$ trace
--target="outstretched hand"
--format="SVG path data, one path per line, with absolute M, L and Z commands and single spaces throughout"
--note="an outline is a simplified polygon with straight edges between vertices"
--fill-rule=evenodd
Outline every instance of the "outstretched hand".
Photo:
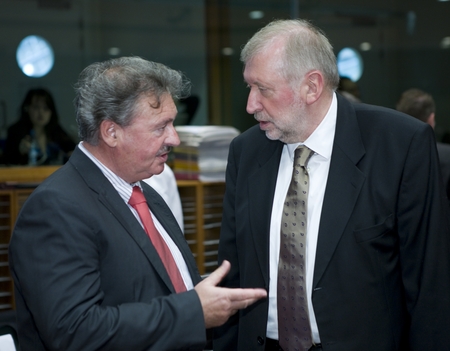
M 239 310 L 247 307 L 258 300 L 267 296 L 266 290 L 260 288 L 250 289 L 239 289 L 223 288 L 217 286 L 220 282 L 228 273 L 230 269 L 230 263 L 224 260 L 220 267 L 218 268 L 200 283 L 196 285 L 195 289 L 200 299 L 202 306 L 205 320 L 206 328 L 216 327 L 225 323 L 231 315 L 235 314 Z

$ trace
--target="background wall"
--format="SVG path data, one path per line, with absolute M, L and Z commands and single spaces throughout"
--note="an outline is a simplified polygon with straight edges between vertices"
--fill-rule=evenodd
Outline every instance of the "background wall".
M 192 93 L 201 96 L 206 96 L 206 62 L 203 0 L 194 0 L 173 2 L 159 1 L 154 2 L 83 0 L 64 1 L 0 0 L 0 100 L 1 106 L 0 137 L 5 138 L 6 128 L 18 118 L 18 109 L 28 89 L 39 86 L 47 87 L 54 96 L 62 124 L 69 133 L 77 138 L 77 128 L 75 123 L 73 103 L 74 95 L 73 86 L 81 70 L 91 63 L 108 59 L 114 57 L 107 52 L 110 47 L 120 48 L 119 56 L 136 55 L 147 59 L 164 63 L 174 69 L 182 71 L 192 82 Z M 31 34 L 42 36 L 50 42 L 55 54 L 55 63 L 51 73 L 41 78 L 31 78 L 24 75 L 16 63 L 16 50 L 21 40 Z M 194 123 L 206 124 L 207 100 L 202 98 Z
M 207 13 L 204 9 L 213 4 L 219 8 L 218 35 L 226 37 L 227 49 L 216 55 L 227 55 L 227 69 L 222 79 L 228 79 L 227 88 L 217 95 L 229 108 L 231 117 L 223 120 L 225 124 L 231 124 L 243 131 L 254 124 L 253 117 L 246 114 L 245 107 L 248 92 L 242 79 L 242 65 L 239 59 L 240 49 L 255 31 L 274 18 L 304 17 L 311 20 L 325 31 L 336 51 L 348 46 L 358 49 L 362 42 L 371 42 L 371 51 L 359 51 L 364 60 L 364 74 L 358 82 L 364 102 L 393 107 L 402 91 L 411 87 L 423 88 L 434 96 L 437 106 L 437 138 L 450 129 L 450 49 L 441 48 L 442 37 L 450 37 L 450 2 L 415 0 L 0 0 L 0 139 L 5 137 L 6 127 L 16 120 L 18 107 L 27 90 L 32 87 L 45 86 L 54 94 L 64 128 L 76 138 L 76 130 L 72 102 L 74 97 L 73 86 L 81 70 L 92 62 L 110 58 L 109 48 L 118 47 L 121 55 L 136 55 L 164 63 L 175 69 L 183 71 L 193 84 L 192 93 L 200 97 L 200 107 L 192 124 L 208 124 L 211 119 L 209 112 L 211 85 L 209 79 L 211 58 L 206 39 L 210 33 L 206 32 Z M 22 73 L 16 63 L 15 52 L 21 40 L 30 33 L 44 36 L 53 46 L 56 58 L 53 70 L 44 78 L 29 78 Z M 263 11 L 263 18 L 251 19 L 249 13 L 255 10 Z M 183 123 L 182 112 L 179 121 Z

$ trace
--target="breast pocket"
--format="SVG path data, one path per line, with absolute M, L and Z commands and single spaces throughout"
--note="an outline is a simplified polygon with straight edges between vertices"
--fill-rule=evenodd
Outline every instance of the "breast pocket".
M 354 231 L 355 238 L 357 243 L 360 243 L 376 239 L 383 236 L 385 234 L 394 230 L 395 223 L 393 213 L 385 218 L 382 222 L 376 225 L 359 230 Z

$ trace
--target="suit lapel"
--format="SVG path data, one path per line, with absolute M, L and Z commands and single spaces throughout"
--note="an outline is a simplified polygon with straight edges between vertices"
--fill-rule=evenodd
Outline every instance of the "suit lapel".
M 253 242 L 256 252 L 259 264 L 267 286 L 269 283 L 269 251 L 270 227 L 273 199 L 275 191 L 278 169 L 282 151 L 283 143 L 270 141 L 260 150 L 258 161 L 259 168 L 248 177 L 248 193 L 249 207 L 251 231 L 253 235 Z
M 348 102 L 338 95 L 338 108 L 335 138 L 333 148 L 330 167 L 323 204 L 319 229 L 319 233 L 317 246 L 313 286 L 316 287 L 327 267 L 337 246 L 352 212 L 365 179 L 365 175 L 358 169 L 357 164 L 364 155 L 365 151 L 355 113 L 353 106 Z
M 77 147 L 71 156 L 70 161 L 84 179 L 86 183 L 98 196 L 99 201 L 110 211 L 127 232 L 134 240 L 141 249 L 151 264 L 169 289 L 173 292 L 175 291 L 167 272 L 156 250 L 150 241 L 147 235 L 142 227 L 118 193 L 96 165 Z

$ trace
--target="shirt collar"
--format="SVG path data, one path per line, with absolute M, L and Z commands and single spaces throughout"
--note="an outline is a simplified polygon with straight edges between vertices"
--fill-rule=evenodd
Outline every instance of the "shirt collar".
M 133 186 L 138 186 L 142 189 L 139 181 L 138 182 L 131 184 L 127 182 L 113 172 L 100 161 L 83 145 L 83 140 L 78 145 L 80 150 L 95 164 L 118 192 L 125 202 L 129 203 L 128 202 L 132 194 Z
M 300 145 L 304 145 L 314 151 L 314 153 L 319 155 L 327 159 L 331 158 L 332 149 L 333 145 L 335 132 L 337 116 L 337 100 L 336 95 L 337 94 L 333 93 L 332 101 L 328 110 L 324 118 L 317 128 L 313 132 L 304 143 L 286 144 L 289 151 L 289 156 L 293 161 L 294 152 L 296 148 Z

